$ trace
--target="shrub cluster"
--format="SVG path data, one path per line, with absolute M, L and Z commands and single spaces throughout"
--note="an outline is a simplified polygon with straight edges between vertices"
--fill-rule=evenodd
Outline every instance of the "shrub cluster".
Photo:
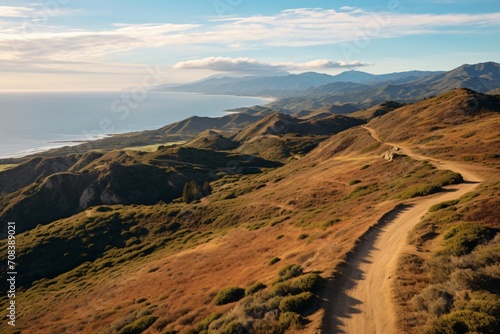
M 215 306 L 216 305 L 223 305 L 235 302 L 241 299 L 245 296 L 245 289 L 237 287 L 228 287 L 218 292 L 218 293 L 214 299 Z
M 452 227 L 447 229 L 443 235 L 443 247 L 427 264 L 430 274 L 431 284 L 411 299 L 414 309 L 427 313 L 429 319 L 434 319 L 424 332 L 427 334 L 470 333 L 497 333 L 500 325 L 500 290 L 499 286 L 500 274 L 498 263 L 500 262 L 500 236 L 495 237 L 495 230 L 480 225 L 476 223 L 455 223 Z
M 141 333 L 150 327 L 159 318 L 155 316 L 145 316 L 122 328 L 118 333 L 121 334 L 139 334 Z
M 276 283 L 268 287 L 260 282 L 254 283 L 245 290 L 235 287 L 227 288 L 220 291 L 214 299 L 215 305 L 222 305 L 236 301 L 235 306 L 224 314 L 216 313 L 208 316 L 193 327 L 187 334 L 201 334 L 216 333 L 235 334 L 250 333 L 261 334 L 268 333 L 283 334 L 289 329 L 300 330 L 308 322 L 304 316 L 315 304 L 317 297 L 314 293 L 322 286 L 323 279 L 317 273 L 303 273 L 303 269 L 298 264 L 288 264 L 279 270 Z

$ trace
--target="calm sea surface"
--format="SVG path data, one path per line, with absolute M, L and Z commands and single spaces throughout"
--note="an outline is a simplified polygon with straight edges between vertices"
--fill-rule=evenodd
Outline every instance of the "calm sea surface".
M 111 134 L 154 129 L 193 116 L 205 116 L 214 117 L 223 115 L 225 109 L 266 104 L 266 100 L 260 98 L 164 92 L 150 92 L 134 95 L 129 92 L 103 93 L 65 93 L 0 93 L 0 158 L 5 157 L 21 156 L 51 148 L 74 144 L 72 141 L 95 139 Z

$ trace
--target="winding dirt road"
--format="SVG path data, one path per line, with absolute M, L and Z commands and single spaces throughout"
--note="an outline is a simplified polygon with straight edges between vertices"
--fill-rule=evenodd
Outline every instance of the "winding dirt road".
M 448 161 L 439 160 L 415 154 L 408 148 L 399 144 L 385 143 L 399 148 L 400 152 L 418 160 L 427 160 L 439 169 L 447 169 L 461 174 L 467 182 L 457 185 L 447 186 L 444 191 L 434 195 L 409 201 L 407 205 L 397 207 L 383 217 L 381 222 L 366 235 L 363 241 L 358 244 L 348 259 L 347 263 L 341 270 L 341 278 L 331 283 L 327 288 L 330 292 L 327 296 L 329 306 L 325 311 L 322 332 L 326 334 L 340 333 L 355 334 L 387 334 L 398 333 L 395 325 L 396 321 L 391 289 L 391 279 L 396 273 L 397 260 L 405 246 L 408 233 L 420 220 L 432 205 L 445 201 L 455 199 L 475 189 L 482 180 L 474 172 L 472 167 Z M 381 141 L 372 128 L 364 127 L 376 140 Z

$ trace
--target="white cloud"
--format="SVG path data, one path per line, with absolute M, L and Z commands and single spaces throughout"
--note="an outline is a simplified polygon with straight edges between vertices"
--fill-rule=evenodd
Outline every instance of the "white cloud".
M 21 18 L 28 17 L 31 12 L 32 14 L 33 10 L 32 8 L 15 6 L 0 6 L 0 17 L 14 17 Z
M 172 67 L 175 69 L 201 69 L 219 72 L 242 73 L 246 74 L 250 73 L 254 74 L 263 73 L 270 71 L 292 71 L 313 70 L 342 68 L 354 68 L 372 65 L 356 61 L 348 62 L 336 61 L 325 59 L 320 59 L 302 63 L 294 62 L 263 62 L 253 58 L 240 58 L 218 57 L 209 57 L 207 58 L 191 60 L 177 63 Z
M 148 54 L 159 58 L 166 47 L 206 46 L 213 50 L 214 48 L 243 50 L 250 49 L 265 49 L 271 47 L 301 47 L 338 44 L 367 39 L 395 38 L 416 35 L 437 34 L 441 33 L 460 34 L 459 29 L 467 33 L 489 31 L 500 26 L 500 12 L 477 14 L 417 14 L 381 12 L 375 13 L 352 7 L 345 6 L 338 11 L 332 9 L 310 8 L 302 8 L 285 10 L 273 15 L 260 15 L 194 24 L 153 23 L 149 24 L 115 24 L 112 28 L 97 31 L 48 26 L 37 22 L 31 22 L 20 19 L 0 28 L 0 59 L 36 64 L 57 64 L 61 61 L 88 62 L 106 63 L 114 60 L 116 54 L 124 55 L 131 51 L 147 49 Z M 225 69 L 231 66 L 265 68 L 265 66 L 295 68 L 300 64 L 267 64 L 248 60 L 237 64 L 230 61 L 223 64 Z M 31 8 L 2 6 L 0 16 L 22 17 L 31 12 Z M 322 66 L 331 66 L 346 67 L 350 65 L 323 60 Z M 302 67 L 320 66 L 320 60 L 313 64 L 301 63 Z M 216 68 L 217 62 L 213 62 L 212 67 Z

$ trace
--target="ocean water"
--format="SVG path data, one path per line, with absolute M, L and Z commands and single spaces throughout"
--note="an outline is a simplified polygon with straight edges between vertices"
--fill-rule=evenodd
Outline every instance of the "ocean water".
M 0 93 L 0 158 L 18 157 L 56 147 L 77 144 L 74 142 L 101 138 L 110 134 L 156 129 L 192 116 L 206 116 L 213 117 L 222 116 L 225 110 L 233 108 L 265 104 L 269 102 L 261 98 L 165 92 L 130 93 L 132 92 L 78 93 Z

